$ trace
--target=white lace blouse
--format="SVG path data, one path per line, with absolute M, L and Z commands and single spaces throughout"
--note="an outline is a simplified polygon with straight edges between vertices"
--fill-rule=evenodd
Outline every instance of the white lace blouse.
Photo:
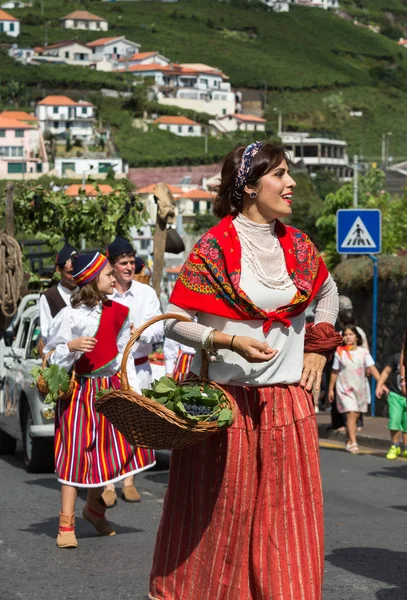
M 67 307 L 61 310 L 52 322 L 48 334 L 48 341 L 44 349 L 44 353 L 48 353 L 55 348 L 55 352 L 51 355 L 49 362 L 70 371 L 74 363 L 82 356 L 83 352 L 69 352 L 68 343 L 72 340 L 82 336 L 93 337 L 97 332 L 101 315 L 101 305 L 91 308 L 82 305 L 77 308 Z M 118 354 L 114 360 L 97 373 L 97 377 L 109 377 L 120 371 L 122 357 L 126 345 L 130 337 L 130 324 L 127 318 L 117 338 Z M 130 385 L 133 390 L 140 393 L 140 388 L 134 364 L 132 353 L 130 353 L 127 365 L 127 371 Z
M 262 320 L 233 320 L 208 314 L 203 311 L 197 313 L 198 323 L 178 323 L 172 319 L 165 322 L 165 335 L 177 341 L 197 348 L 203 348 L 208 335 L 214 328 L 230 335 L 248 336 L 261 341 L 267 341 L 270 347 L 278 350 L 277 356 L 265 363 L 249 363 L 238 354 L 229 350 L 218 350 L 219 360 L 209 366 L 209 377 L 219 383 L 254 386 L 297 383 L 301 376 L 303 361 L 305 326 L 305 314 L 303 313 L 291 319 L 292 326 L 288 328 L 279 323 L 274 323 L 268 334 L 264 334 Z M 275 222 L 266 225 L 254 223 L 240 214 L 234 221 L 242 249 L 241 274 L 240 287 L 258 307 L 269 312 L 289 303 L 297 291 L 290 278 L 286 269 L 283 251 L 275 231 Z M 338 292 L 333 279 L 329 275 L 316 296 L 315 323 L 326 322 L 335 324 L 338 311 Z M 186 311 L 170 303 L 167 312 L 180 313 L 192 319 L 196 316 L 194 311 Z M 199 374 L 201 357 L 198 351 L 192 363 L 192 372 Z

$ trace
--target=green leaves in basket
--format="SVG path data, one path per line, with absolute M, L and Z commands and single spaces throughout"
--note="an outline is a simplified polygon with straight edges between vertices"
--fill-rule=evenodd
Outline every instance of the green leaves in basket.
M 110 388 L 105 388 L 107 389 L 101 389 L 97 391 L 96 396 L 96 400 L 100 400 L 99 399 L 104 397 L 107 394 L 113 391 L 115 391 L 114 390 Z
M 181 385 L 177 385 L 173 379 L 166 377 L 162 377 L 153 383 L 151 389 L 143 389 L 141 394 L 155 401 L 170 410 L 192 422 L 217 422 L 218 426 L 221 427 L 231 424 L 233 419 L 232 411 L 225 407 L 225 400 L 223 392 L 206 384 L 202 386 L 194 382 L 190 384 Z

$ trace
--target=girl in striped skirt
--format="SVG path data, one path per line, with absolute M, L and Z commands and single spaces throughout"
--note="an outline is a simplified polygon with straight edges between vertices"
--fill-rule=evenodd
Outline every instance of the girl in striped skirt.
M 105 518 L 106 507 L 101 496 L 105 483 L 112 483 L 155 465 L 154 451 L 131 447 L 124 438 L 104 417 L 96 412 L 94 406 L 97 392 L 102 389 L 120 387 L 119 370 L 124 349 L 130 337 L 130 328 L 127 307 L 107 299 L 107 295 L 112 293 L 114 286 L 113 270 L 105 256 L 97 252 L 90 255 L 78 255 L 74 260 L 73 277 L 80 290 L 71 298 L 71 306 L 64 309 L 57 315 L 49 330 L 49 340 L 43 352 L 55 350 L 49 361 L 69 371 L 74 367 L 77 376 L 73 393 L 69 400 L 57 402 L 55 428 L 55 468 L 62 493 L 62 503 L 57 544 L 60 548 L 77 547 L 75 532 L 75 507 L 78 488 L 86 488 L 88 492 L 83 517 L 92 524 L 100 535 L 110 536 L 116 534 Z M 133 360 L 129 358 L 128 367 L 129 381 L 132 388 L 140 393 Z
M 322 498 L 319 464 L 318 437 L 311 390 L 319 388 L 326 357 L 342 340 L 333 328 L 338 310 L 338 297 L 336 287 L 315 247 L 304 233 L 277 220 L 290 215 L 294 186 L 283 148 L 258 142 L 237 149 L 225 157 L 214 213 L 222 219 L 195 246 L 181 270 L 167 310 L 199 321 L 187 323 L 168 320 L 165 325 L 166 336 L 184 344 L 212 351 L 214 360 L 209 367 L 209 378 L 226 388 L 236 401 L 237 416 L 231 427 L 185 449 L 173 451 L 167 492 L 153 560 L 149 598 L 157 600 L 321 600 L 324 556 Z M 305 327 L 305 309 L 316 299 L 315 323 Z M 200 374 L 201 352 L 197 352 L 192 363 L 192 373 Z

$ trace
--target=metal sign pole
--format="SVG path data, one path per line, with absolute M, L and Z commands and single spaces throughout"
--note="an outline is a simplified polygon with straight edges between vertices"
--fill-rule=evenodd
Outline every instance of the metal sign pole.
M 371 254 L 370 253 L 369 257 L 373 262 L 373 300 L 372 313 L 373 311 L 372 320 L 372 356 L 375 363 L 376 363 L 377 347 L 377 325 L 378 303 L 378 258 Z M 376 380 L 372 377 L 371 388 L 372 399 L 371 402 L 371 415 L 376 417 Z

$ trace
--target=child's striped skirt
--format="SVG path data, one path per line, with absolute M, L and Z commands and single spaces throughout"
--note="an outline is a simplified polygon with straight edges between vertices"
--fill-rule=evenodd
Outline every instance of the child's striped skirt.
M 175 381 L 177 382 L 185 380 L 187 375 L 190 371 L 191 366 L 194 354 L 187 353 L 180 351 L 177 358 L 175 363 L 173 376 Z
M 120 388 L 120 381 L 118 374 L 110 377 L 86 377 L 78 378 L 71 399 L 58 402 L 55 420 L 55 468 L 58 479 L 61 483 L 86 488 L 103 486 L 149 468 L 155 464 L 154 451 L 130 446 L 125 439 L 104 416 L 95 411 L 96 392 L 101 388 Z

